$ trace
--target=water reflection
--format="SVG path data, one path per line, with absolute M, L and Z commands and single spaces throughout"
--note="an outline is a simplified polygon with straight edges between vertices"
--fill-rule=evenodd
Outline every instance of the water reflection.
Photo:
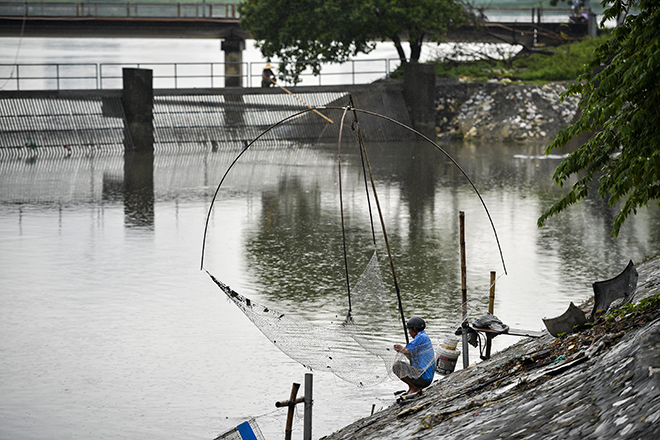
M 499 302 L 504 304 L 504 314 L 535 329 L 541 328 L 540 317 L 552 315 L 570 300 L 580 301 L 590 294 L 590 283 L 617 274 L 630 258 L 638 262 L 658 246 L 658 210 L 648 209 L 633 218 L 617 240 L 610 236 L 613 209 L 598 200 L 590 200 L 553 219 L 542 229 L 536 228 L 536 219 L 562 192 L 552 184 L 551 175 L 559 160 L 544 158 L 542 145 L 444 145 L 473 179 L 493 216 L 510 274 L 498 281 Z M 468 280 L 472 306 L 476 313 L 485 308 L 490 271 L 503 272 L 497 245 L 480 202 L 463 176 L 437 150 L 418 143 L 374 145 L 370 154 L 400 285 L 405 296 L 406 313 L 428 315 L 433 324 L 445 329 L 460 306 L 460 271 L 458 253 L 458 210 L 467 212 L 468 250 Z M 265 299 L 311 317 L 344 310 L 346 286 L 344 279 L 339 206 L 335 179 L 333 186 L 298 179 L 299 167 L 282 164 L 278 183 L 261 191 L 261 212 L 249 230 L 246 247 L 249 270 Z M 347 153 L 344 190 L 350 282 L 354 283 L 371 253 L 371 232 L 358 157 Z M 329 174 L 336 175 L 336 164 L 328 162 Z M 378 245 L 383 262 L 386 255 L 381 241 Z M 383 267 L 385 280 L 392 279 Z
M 126 152 L 124 159 L 124 201 L 125 223 L 127 227 L 140 227 L 153 228 L 154 224 L 154 158 L 153 153 L 141 152 Z
M 0 390 L 1 437 L 19 432 L 36 439 L 55 432 L 67 438 L 97 432 L 108 438 L 167 438 L 174 434 L 203 439 L 243 421 L 243 416 L 270 413 L 273 405 L 305 371 L 276 350 L 198 270 L 201 237 L 209 202 L 226 168 L 241 149 L 229 151 L 222 145 L 216 152 L 158 154 L 145 160 L 109 154 L 40 155 L 33 165 L 21 157 L 0 157 L 0 268 L 3 282 L 0 333 L 7 336 L 0 341 Z M 329 322 L 347 311 L 337 176 L 336 145 L 304 145 L 281 142 L 248 152 L 235 167 L 220 192 L 211 218 L 206 267 L 232 288 L 262 304 L 317 322 Z M 617 240 L 609 236 L 612 208 L 590 199 L 537 229 L 536 218 L 563 193 L 549 180 L 559 159 L 543 158 L 542 146 L 443 144 L 473 179 L 493 215 L 509 272 L 497 281 L 495 314 L 512 327 L 543 329 L 541 318 L 559 316 L 571 301 L 580 302 L 591 293 L 591 282 L 616 276 L 628 263 L 656 253 L 660 243 L 660 215 L 657 209 L 644 209 L 628 220 Z M 417 143 L 367 144 L 407 316 L 418 314 L 427 318 L 429 335 L 440 339 L 460 309 L 460 275 L 458 245 L 458 211 L 466 212 L 469 301 L 475 314 L 485 311 L 490 270 L 503 271 L 489 222 L 470 185 L 441 153 Z M 359 156 L 346 145 L 342 168 L 350 282 L 353 287 L 371 254 L 372 235 Z M 342 382 L 317 373 L 314 399 L 327 402 L 315 416 L 315 432 L 327 434 L 352 421 L 375 401 L 380 407 L 391 389 L 369 394 L 352 388 L 337 392 Z M 400 322 L 394 315 L 391 328 L 376 322 L 386 330 L 369 336 L 371 341 L 402 342 Z M 376 222 L 381 269 L 391 303 L 393 288 L 379 226 Z M 518 339 L 497 337 L 493 349 L 498 350 Z M 161 405 L 175 395 L 179 406 Z M 273 425 L 269 436 L 282 434 Z M 224 395 L 237 396 L 228 402 Z

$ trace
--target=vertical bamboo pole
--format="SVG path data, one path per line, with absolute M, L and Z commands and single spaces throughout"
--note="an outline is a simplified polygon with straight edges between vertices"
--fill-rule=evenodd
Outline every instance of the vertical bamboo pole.
M 489 313 L 494 314 L 494 309 L 495 289 L 496 272 L 491 270 L 490 274 L 490 289 L 489 300 L 488 311 Z
M 463 361 L 463 368 L 467 368 L 469 365 L 468 342 L 467 313 L 467 297 L 466 274 L 466 264 L 465 241 L 465 215 L 463 211 L 459 211 L 459 221 L 460 225 L 459 232 L 461 267 L 461 281 L 462 303 L 462 339 Z
M 496 275 L 496 271 L 490 271 L 490 287 L 489 300 L 488 311 L 490 314 L 494 314 L 495 285 Z M 486 344 L 486 352 L 485 356 L 488 360 L 491 355 L 492 339 L 491 337 L 487 337 Z
M 288 404 L 288 410 L 286 423 L 285 430 L 285 440 L 291 440 L 292 436 L 292 427 L 295 408 L 296 397 L 300 386 L 301 385 L 297 383 L 293 383 L 290 398 Z
M 465 215 L 463 211 L 459 212 L 460 226 L 460 247 L 461 269 L 461 282 L 462 302 L 462 306 L 463 320 L 467 319 L 467 297 L 466 274 L 466 263 L 465 240 Z

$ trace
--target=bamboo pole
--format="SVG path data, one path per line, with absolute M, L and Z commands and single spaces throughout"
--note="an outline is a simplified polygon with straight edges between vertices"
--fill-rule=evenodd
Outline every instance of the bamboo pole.
M 462 303 L 462 335 L 463 367 L 465 370 L 469 365 L 469 358 L 467 312 L 467 296 L 466 273 L 466 263 L 465 240 L 465 215 L 463 211 L 459 211 L 459 221 L 460 225 L 459 232 L 461 266 L 461 281 Z
M 488 311 L 489 313 L 494 314 L 494 309 L 495 289 L 496 272 L 491 270 L 490 274 L 490 289 L 489 300 Z
M 462 306 L 463 320 L 467 319 L 467 296 L 466 273 L 466 267 L 465 234 L 465 215 L 463 211 L 459 212 L 460 228 L 460 247 L 461 269 L 461 282 L 462 302 Z
M 495 285 L 496 275 L 496 271 L 490 271 L 490 287 L 489 300 L 488 311 L 490 314 L 494 314 Z M 485 358 L 489 359 L 491 355 L 492 341 L 493 338 L 487 336 L 486 345 L 486 351 Z
M 330 123 L 334 123 L 333 120 L 324 115 L 320 112 L 305 102 L 296 95 L 284 87 L 280 85 L 273 79 L 262 75 L 263 77 L 267 79 L 287 93 L 291 95 L 300 102 L 304 105 L 305 105 Z
M 371 183 L 373 194 L 380 220 L 384 240 L 386 247 L 395 289 L 397 297 L 399 311 L 406 343 L 406 346 L 410 341 L 402 303 L 400 287 L 398 283 L 391 250 L 383 216 L 382 211 L 377 193 L 372 171 L 363 138 L 359 122 L 357 123 L 358 131 L 358 136 L 362 153 Z M 354 116 L 356 122 L 358 121 L 357 113 L 353 105 L 352 97 L 351 96 L 350 105 L 353 109 Z M 343 124 L 343 118 L 342 121 L 342 126 L 340 126 L 340 134 L 339 139 L 341 143 L 341 132 Z
M 304 398 L 296 399 L 297 394 L 300 386 L 301 385 L 297 383 L 293 383 L 291 392 L 290 399 L 287 401 L 276 402 L 275 406 L 277 407 L 288 406 L 288 410 L 286 423 L 285 430 L 285 440 L 291 440 L 292 436 L 292 429 L 293 419 L 296 403 L 304 402 Z

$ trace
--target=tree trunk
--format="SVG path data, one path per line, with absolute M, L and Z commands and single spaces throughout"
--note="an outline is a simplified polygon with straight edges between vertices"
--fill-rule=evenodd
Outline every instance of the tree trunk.
M 401 44 L 401 39 L 397 36 L 395 36 L 391 38 L 394 44 L 402 64 L 403 65 L 407 63 L 407 59 L 406 58 L 405 53 Z
M 410 61 L 411 63 L 415 63 L 419 62 L 421 54 L 422 45 L 424 37 L 424 32 L 416 38 L 411 37 L 409 42 L 411 50 L 411 54 Z

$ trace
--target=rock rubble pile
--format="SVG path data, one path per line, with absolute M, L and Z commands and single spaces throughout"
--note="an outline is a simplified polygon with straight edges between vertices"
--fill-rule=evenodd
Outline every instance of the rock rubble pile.
M 539 140 L 552 139 L 560 129 L 572 121 L 577 111 L 579 99 L 573 95 L 561 100 L 560 95 L 565 89 L 564 83 L 551 83 L 540 86 L 532 84 L 511 84 L 499 83 L 479 83 L 446 85 L 438 86 L 436 109 L 436 131 L 439 138 L 469 139 L 476 138 L 487 140 L 512 141 Z

